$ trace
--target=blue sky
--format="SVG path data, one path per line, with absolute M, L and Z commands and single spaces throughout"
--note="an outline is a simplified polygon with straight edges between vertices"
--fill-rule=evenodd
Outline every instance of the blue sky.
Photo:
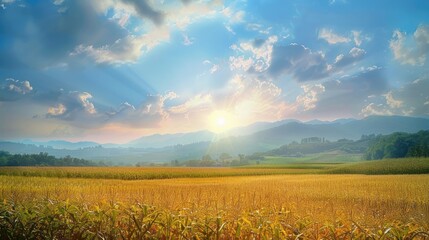
M 312 119 L 331 120 L 339 118 L 361 118 L 371 115 L 399 115 L 428 117 L 429 111 L 429 59 L 429 1 L 379 1 L 319 0 L 310 1 L 250 0 L 231 1 L 153 0 L 60 0 L 48 1 L 0 0 L 0 138 L 14 140 L 26 138 L 36 139 L 94 140 L 101 142 L 126 142 L 142 135 L 193 131 L 206 129 L 218 132 L 260 121 L 274 121 L 290 118 L 306 121 Z

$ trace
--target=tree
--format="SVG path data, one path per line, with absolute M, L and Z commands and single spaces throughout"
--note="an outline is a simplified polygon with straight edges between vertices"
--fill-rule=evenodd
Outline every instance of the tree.
M 227 159 L 230 159 L 231 157 L 229 154 L 224 152 L 225 153 L 222 153 L 219 157 L 219 159 L 223 161 Z
M 208 154 L 206 154 L 202 156 L 202 160 L 205 161 L 212 161 L 212 159 L 210 155 Z

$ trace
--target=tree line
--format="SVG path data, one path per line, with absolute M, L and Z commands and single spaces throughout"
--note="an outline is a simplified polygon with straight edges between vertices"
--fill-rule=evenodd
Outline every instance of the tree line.
M 42 152 L 38 154 L 11 154 L 5 151 L 0 151 L 0 166 L 93 166 L 98 165 L 94 163 L 94 162 L 69 156 L 59 158 L 52 156 Z
M 412 134 L 408 133 L 395 133 L 388 135 L 382 136 L 378 136 L 373 139 L 364 157 L 365 159 L 370 160 L 389 158 L 417 157 L 429 157 L 429 131 L 420 131 L 417 133 Z

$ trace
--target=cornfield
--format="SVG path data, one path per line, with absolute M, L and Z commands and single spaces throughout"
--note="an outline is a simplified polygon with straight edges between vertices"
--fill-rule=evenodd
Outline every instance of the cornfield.
M 0 176 L 0 239 L 429 239 L 429 175 L 307 175 L 246 176 L 233 176 L 202 178 L 183 178 L 144 180 L 97 179 L 18 176 Z

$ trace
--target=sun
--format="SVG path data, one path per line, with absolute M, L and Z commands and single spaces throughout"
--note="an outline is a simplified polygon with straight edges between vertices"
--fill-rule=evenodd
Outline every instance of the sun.
M 225 111 L 217 110 L 212 113 L 209 118 L 210 124 L 210 128 L 213 132 L 220 133 L 221 133 L 226 131 L 232 127 L 232 118 L 231 114 Z
M 218 126 L 221 127 L 222 127 L 226 124 L 225 117 L 221 116 L 219 116 L 216 121 Z

